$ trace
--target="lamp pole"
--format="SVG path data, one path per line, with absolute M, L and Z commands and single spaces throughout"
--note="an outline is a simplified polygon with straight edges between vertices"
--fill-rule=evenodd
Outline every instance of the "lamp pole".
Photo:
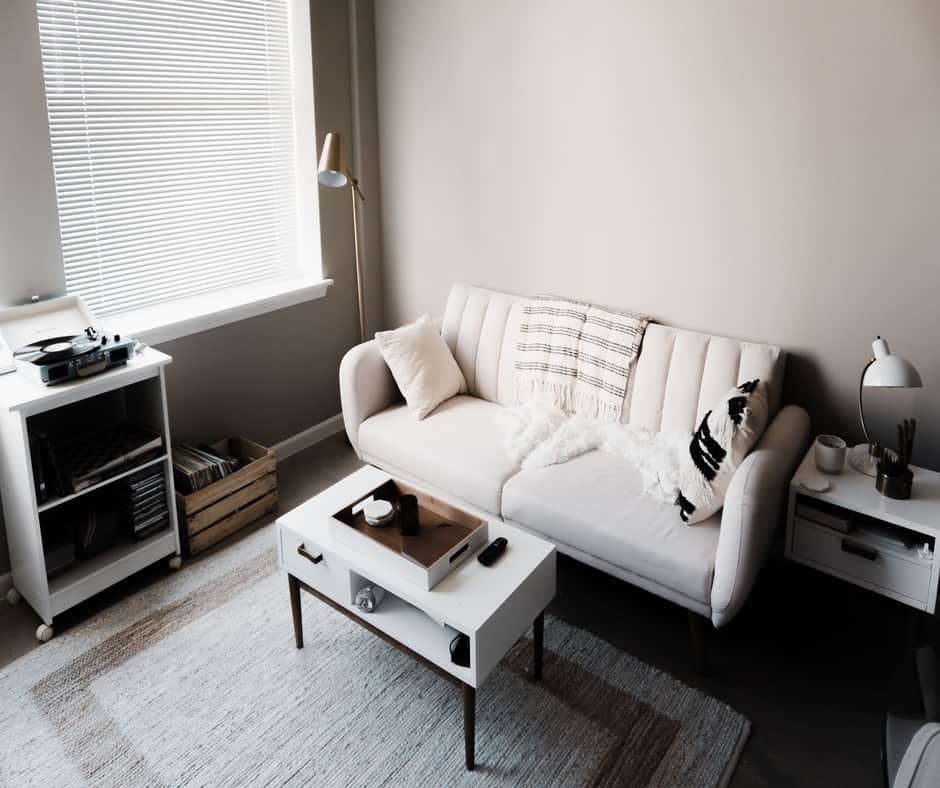
M 358 181 L 346 166 L 342 141 L 339 133 L 329 132 L 325 137 L 318 166 L 317 177 L 320 184 L 332 188 L 350 187 L 352 205 L 356 277 L 359 318 L 360 342 L 366 342 L 365 324 L 363 284 L 358 208 L 358 201 L 364 202 L 364 197 L 359 187 Z
M 364 202 L 364 196 L 359 188 L 357 179 L 347 170 L 347 175 L 351 189 L 355 255 L 356 277 L 358 304 L 360 337 L 361 342 L 366 342 L 364 304 L 363 281 L 361 263 L 360 236 L 358 217 L 358 205 L 357 198 Z

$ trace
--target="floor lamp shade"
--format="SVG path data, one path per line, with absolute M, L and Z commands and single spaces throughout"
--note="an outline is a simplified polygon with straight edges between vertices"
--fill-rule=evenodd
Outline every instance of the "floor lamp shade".
M 347 185 L 348 179 L 342 140 L 338 133 L 331 132 L 326 135 L 320 157 L 318 168 L 318 180 L 320 184 L 333 188 L 343 187 Z

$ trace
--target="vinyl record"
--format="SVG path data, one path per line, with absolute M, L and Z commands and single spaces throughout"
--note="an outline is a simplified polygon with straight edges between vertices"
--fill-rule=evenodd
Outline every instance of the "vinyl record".
M 77 336 L 54 337 L 35 342 L 18 349 L 14 353 L 14 359 L 31 362 L 35 364 L 43 364 L 73 358 L 94 350 L 99 347 L 99 342 L 78 334 Z

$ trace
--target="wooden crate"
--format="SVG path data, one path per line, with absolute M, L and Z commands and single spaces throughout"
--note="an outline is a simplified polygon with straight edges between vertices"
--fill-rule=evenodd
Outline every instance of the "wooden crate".
M 276 461 L 272 450 L 243 438 L 230 438 L 210 444 L 210 448 L 237 457 L 243 465 L 239 470 L 189 495 L 185 495 L 177 491 L 176 498 L 184 545 L 189 555 L 196 555 L 278 507 Z

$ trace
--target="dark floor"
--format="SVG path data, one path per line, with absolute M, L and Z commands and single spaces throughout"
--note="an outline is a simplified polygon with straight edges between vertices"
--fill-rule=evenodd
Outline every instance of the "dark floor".
M 695 671 L 691 657 L 686 613 L 676 606 L 563 556 L 558 561 L 558 595 L 549 610 L 555 615 L 597 635 L 641 659 L 722 700 L 748 717 L 755 726 L 731 786 L 850 786 L 859 788 L 882 785 L 879 751 L 880 720 L 885 709 L 912 705 L 914 694 L 911 643 L 914 637 L 936 639 L 934 623 L 913 618 L 904 606 L 782 559 L 780 548 L 762 574 L 743 612 L 725 629 L 710 632 L 711 674 L 704 678 Z M 283 462 L 279 467 L 281 511 L 286 511 L 350 472 L 359 463 L 341 436 L 335 436 Z M 39 646 L 32 635 L 39 621 L 25 603 L 15 607 L 0 606 L 0 667 Z M 164 576 L 167 570 L 159 564 L 56 619 L 58 635 L 120 597 Z M 211 560 L 212 550 L 198 560 Z

